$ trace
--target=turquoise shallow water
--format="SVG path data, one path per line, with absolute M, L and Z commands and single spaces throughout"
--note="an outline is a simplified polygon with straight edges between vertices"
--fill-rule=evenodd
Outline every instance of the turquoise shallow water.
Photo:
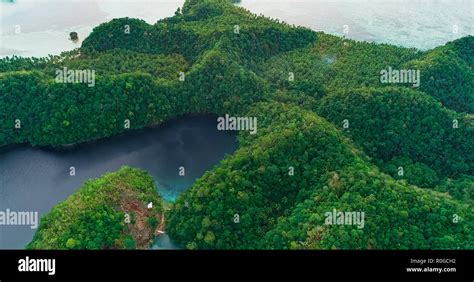
M 181 247 L 172 241 L 168 235 L 167 234 L 163 234 L 158 237 L 151 248 L 153 250 L 172 250 L 181 249 Z
M 283 20 L 289 23 L 309 27 L 315 30 L 348 37 L 353 39 L 372 41 L 422 49 L 428 49 L 444 44 L 449 41 L 474 33 L 474 0 L 266 0 L 242 0 L 240 5 L 255 13 Z M 130 0 L 126 1 L 110 0 L 89 0 L 85 1 L 65 0 L 18 0 L 13 3 L 0 2 L 0 57 L 16 55 L 25 56 L 45 56 L 80 47 L 82 40 L 99 24 L 118 17 L 131 17 L 143 19 L 151 24 L 162 18 L 172 16 L 178 7 L 182 6 L 185 0 Z M 79 33 L 79 41 L 75 43 L 68 39 L 71 30 Z

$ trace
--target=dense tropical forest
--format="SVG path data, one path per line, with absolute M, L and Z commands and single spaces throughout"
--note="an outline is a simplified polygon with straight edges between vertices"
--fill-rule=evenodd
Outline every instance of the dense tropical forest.
M 254 136 L 242 131 L 239 136 L 240 149 L 203 176 L 174 203 L 167 215 L 167 231 L 176 242 L 188 249 L 474 249 L 473 201 L 474 197 L 474 36 L 468 36 L 427 51 L 349 40 L 255 15 L 227 0 L 187 0 L 174 16 L 150 25 L 141 20 L 128 18 L 115 19 L 96 27 L 79 49 L 47 58 L 7 58 L 0 61 L 0 146 L 27 143 L 36 146 L 58 147 L 112 136 L 126 131 L 158 124 L 177 116 L 193 113 L 231 114 L 258 118 L 258 132 Z M 137 232 L 122 224 L 123 211 L 121 192 L 127 191 L 142 204 L 148 201 L 160 202 L 151 179 L 142 172 L 126 168 L 85 184 L 79 192 L 58 206 L 44 218 L 30 248 L 124 248 L 145 247 L 145 242 L 137 243 Z M 79 83 L 68 84 L 55 82 L 56 70 L 63 69 L 95 69 L 96 79 L 94 87 Z M 334 210 L 365 211 L 365 227 L 325 224 L 325 213 Z M 380 71 L 388 68 L 420 70 L 420 85 L 381 83 Z M 157 206 L 150 218 L 163 211 Z
M 155 230 L 159 228 L 164 210 L 162 204 L 162 200 L 157 191 L 153 178 L 147 172 L 123 166 L 119 171 L 107 174 L 98 179 L 88 181 L 74 194 L 65 201 L 59 204 L 50 212 L 42 218 L 40 226 L 28 248 L 33 249 L 144 249 L 149 247 L 155 235 Z

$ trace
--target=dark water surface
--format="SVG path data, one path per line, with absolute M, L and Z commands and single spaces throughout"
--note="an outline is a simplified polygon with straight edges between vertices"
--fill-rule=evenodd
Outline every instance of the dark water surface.
M 124 165 L 145 169 L 155 178 L 160 194 L 168 201 L 174 201 L 179 193 L 190 187 L 206 170 L 211 169 L 228 154 L 234 153 L 238 145 L 235 133 L 216 130 L 216 118 L 212 116 L 188 116 L 169 121 L 159 127 L 135 131 L 93 143 L 81 145 L 72 149 L 62 151 L 26 146 L 11 147 L 0 149 L 0 212 L 8 209 L 15 211 L 38 211 L 40 216 L 51 210 L 54 205 L 64 200 L 81 186 L 87 179 L 100 177 L 104 173 L 117 170 Z M 35 231 L 28 226 L 10 226 L 0 225 L 0 249 L 22 248 L 31 241 Z M 174 248 L 167 235 L 157 241 L 154 248 Z M 69 170 L 72 165 L 76 168 L 76 176 L 69 176 Z M 185 176 L 179 176 L 179 169 L 182 165 L 185 169 Z

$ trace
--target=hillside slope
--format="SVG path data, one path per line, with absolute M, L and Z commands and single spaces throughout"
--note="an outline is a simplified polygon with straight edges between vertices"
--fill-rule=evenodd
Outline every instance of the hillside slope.
M 47 58 L 8 58 L 0 60 L 0 121 L 0 146 L 26 143 L 42 146 L 61 146 L 109 137 L 126 131 L 158 124 L 177 116 L 197 113 L 257 117 L 258 129 L 254 136 L 242 131 L 239 138 L 240 149 L 202 177 L 187 191 L 180 196 L 170 212 L 168 230 L 173 239 L 190 249 L 287 249 L 473 249 L 474 143 L 472 121 L 473 106 L 472 35 L 424 52 L 390 45 L 354 41 L 295 26 L 254 14 L 225 0 L 187 0 L 174 16 L 151 25 L 139 19 L 122 18 L 98 25 L 78 50 Z M 77 215 L 67 213 L 61 205 L 44 221 L 53 226 L 39 231 L 31 248 L 63 248 L 68 238 L 62 233 L 44 231 Z M 55 71 L 64 69 L 95 70 L 96 75 L 93 88 L 83 83 L 57 83 Z M 353 225 L 327 225 L 325 219 L 326 213 L 333 211 L 364 212 L 366 221 L 363 228 Z M 382 81 L 380 72 L 388 69 L 420 71 L 420 83 L 387 83 Z M 92 246 L 122 247 L 105 238 Z M 113 194 L 114 189 L 105 184 L 94 187 Z M 108 178 L 111 182 L 117 175 Z

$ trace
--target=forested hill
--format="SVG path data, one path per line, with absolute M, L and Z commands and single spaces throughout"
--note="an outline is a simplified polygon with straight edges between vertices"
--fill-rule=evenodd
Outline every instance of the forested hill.
M 32 241 L 26 248 L 33 249 L 51 249 L 55 250 L 74 249 L 147 249 L 153 241 L 156 230 L 162 225 L 163 213 L 162 200 L 157 191 L 153 178 L 147 172 L 123 166 L 118 172 L 107 174 L 98 179 L 87 181 L 80 190 L 58 205 L 41 219 L 41 223 Z
M 47 58 L 7 58 L 0 61 L 0 118 L 0 146 L 18 143 L 59 146 L 109 137 L 128 130 L 159 124 L 176 116 L 191 113 L 213 113 L 218 115 L 257 116 L 259 128 L 256 135 L 241 134 L 239 150 L 201 178 L 197 183 L 180 197 L 170 213 L 169 232 L 181 245 L 191 248 L 367 248 L 390 249 L 423 248 L 474 248 L 472 205 L 474 193 L 474 138 L 473 121 L 474 107 L 473 36 L 467 36 L 426 52 L 389 45 L 354 41 L 294 26 L 248 12 L 226 0 L 189 0 L 172 16 L 151 25 L 139 19 L 122 18 L 98 25 L 78 50 Z M 365 227 L 324 225 L 324 213 L 333 210 L 364 210 L 367 215 Z M 57 83 L 56 71 L 64 69 L 95 70 L 94 87 L 83 83 Z M 381 72 L 390 70 L 420 72 L 419 82 L 382 81 Z M 287 174 L 290 167 L 295 171 L 292 177 Z

